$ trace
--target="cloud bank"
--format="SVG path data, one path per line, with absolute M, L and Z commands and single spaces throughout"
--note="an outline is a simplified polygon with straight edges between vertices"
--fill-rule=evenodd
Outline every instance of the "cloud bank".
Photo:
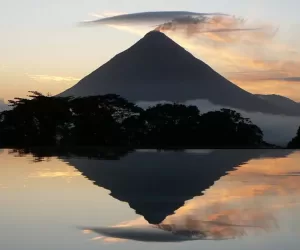
M 75 83 L 81 80 L 80 78 L 77 78 L 69 76 L 60 76 L 42 75 L 36 75 L 28 74 L 29 77 L 34 80 L 41 82 L 46 81 L 63 82 L 70 82 L 74 84 Z
M 0 112 L 4 111 L 4 110 L 8 109 L 8 105 L 3 101 L 5 100 L 0 98 Z
M 147 32 L 154 29 L 162 31 L 202 60 L 203 60 L 224 76 L 236 84 L 250 92 L 264 94 L 280 94 L 291 98 L 300 101 L 300 84 L 298 84 L 300 63 L 300 50 L 295 46 L 300 39 L 291 35 L 288 40 L 283 33 L 280 33 L 278 26 L 270 23 L 247 19 L 221 13 L 199 13 L 179 11 L 177 12 L 172 11 L 168 12 L 149 12 L 129 14 L 124 14 L 115 16 L 99 15 L 101 16 L 107 16 L 84 24 L 106 25 L 142 36 Z

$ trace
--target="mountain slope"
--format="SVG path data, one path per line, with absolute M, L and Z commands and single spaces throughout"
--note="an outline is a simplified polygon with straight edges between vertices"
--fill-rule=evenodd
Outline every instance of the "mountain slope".
M 245 91 L 232 83 L 217 73 L 211 68 L 188 52 L 165 35 L 157 31 L 152 31 L 126 51 L 119 54 L 102 66 L 84 78 L 76 85 L 59 95 L 62 96 L 85 96 L 112 93 L 118 94 L 126 98 L 131 101 L 159 101 L 163 100 L 170 101 L 182 101 L 200 99 L 206 99 L 215 104 L 236 108 L 248 111 L 278 114 L 295 115 L 292 111 L 277 107 L 262 99 Z
M 286 109 L 291 110 L 295 112 L 300 112 L 300 103 L 294 101 L 286 97 L 279 95 L 271 94 L 273 95 L 264 95 L 259 94 L 255 95 L 262 99 L 267 101 L 273 105 L 276 105 L 277 107 Z

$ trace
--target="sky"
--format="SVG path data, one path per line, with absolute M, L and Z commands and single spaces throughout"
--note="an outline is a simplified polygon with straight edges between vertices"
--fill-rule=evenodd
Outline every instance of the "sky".
M 214 43 L 205 44 L 201 38 L 189 38 L 169 33 L 170 37 L 226 77 L 248 91 L 255 93 L 273 93 L 287 96 L 300 102 L 300 79 L 297 73 L 300 63 L 300 51 L 297 47 L 300 37 L 299 29 L 300 17 L 297 11 L 300 7 L 300 3 L 296 0 L 254 0 L 250 1 L 226 0 L 205 1 L 191 0 L 182 1 L 176 0 L 129 1 L 113 0 L 109 1 L 93 0 L 80 1 L 76 0 L 28 0 L 24 1 L 10 0 L 0 0 L 0 28 L 1 32 L 0 55 L 0 98 L 7 100 L 17 96 L 26 96 L 28 90 L 36 90 L 46 93 L 57 94 L 75 84 L 83 77 L 102 65 L 116 54 L 128 48 L 143 36 L 150 27 L 140 30 L 131 27 L 125 30 L 114 27 L 101 25 L 90 27 L 79 27 L 77 22 L 94 19 L 96 15 L 108 15 L 149 11 L 178 11 L 209 12 L 220 12 L 245 18 L 260 24 L 279 29 L 276 40 L 257 43 L 257 39 L 237 41 L 227 40 L 221 44 L 215 42 L 213 37 L 209 37 Z

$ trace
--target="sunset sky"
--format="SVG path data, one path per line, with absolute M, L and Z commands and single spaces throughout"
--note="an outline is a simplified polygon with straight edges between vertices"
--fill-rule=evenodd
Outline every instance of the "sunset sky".
M 244 39 L 238 39 L 230 37 L 220 37 L 207 34 L 204 41 L 203 35 L 192 38 L 173 33 L 167 34 L 174 39 L 200 59 L 206 62 L 216 70 L 246 90 L 257 93 L 274 93 L 287 96 L 300 102 L 300 50 L 299 46 L 300 36 L 299 28 L 300 24 L 299 8 L 300 4 L 298 0 L 287 0 L 283 1 L 275 0 L 220 0 L 210 1 L 188 0 L 183 1 L 175 0 L 130 1 L 116 0 L 107 1 L 95 0 L 28 0 L 24 1 L 10 0 L 0 0 L 0 26 L 1 32 L 0 55 L 0 98 L 8 99 L 18 96 L 25 96 L 28 90 L 36 90 L 48 93 L 56 94 L 75 84 L 83 77 L 104 63 L 116 54 L 126 49 L 143 36 L 151 27 L 119 29 L 118 27 L 101 26 L 87 27 L 78 27 L 77 23 L 89 19 L 95 19 L 97 15 L 107 15 L 151 11 L 167 11 L 220 12 L 245 18 L 257 24 L 270 29 L 280 29 L 273 39 L 255 35 L 249 35 Z

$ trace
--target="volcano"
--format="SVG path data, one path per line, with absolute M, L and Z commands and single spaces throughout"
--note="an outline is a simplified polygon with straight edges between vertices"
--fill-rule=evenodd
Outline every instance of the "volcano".
M 291 110 L 283 107 L 279 107 L 240 88 L 216 72 L 209 66 L 191 54 L 164 34 L 158 31 L 151 31 L 130 48 L 119 54 L 80 81 L 74 86 L 60 94 L 59 96 L 72 96 L 76 97 L 109 94 L 117 94 L 133 102 L 144 101 L 154 102 L 161 101 L 182 102 L 190 100 L 204 99 L 209 101 L 214 104 L 252 112 L 258 112 L 274 114 L 295 115 L 300 115 L 300 111 Z

